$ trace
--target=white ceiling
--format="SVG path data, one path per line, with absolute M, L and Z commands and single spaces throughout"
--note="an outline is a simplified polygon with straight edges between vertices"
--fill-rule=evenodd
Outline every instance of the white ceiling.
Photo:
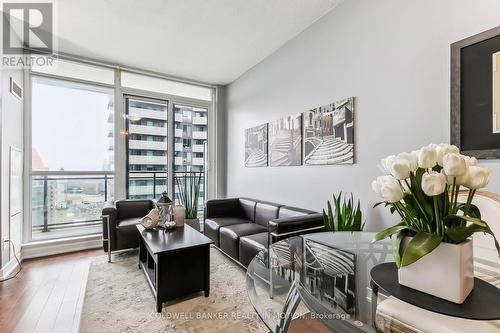
M 265 58 L 336 6 L 341 0 L 142 0 L 58 0 L 56 10 L 56 33 L 59 37 L 59 51 L 191 79 L 218 84 L 228 84 Z

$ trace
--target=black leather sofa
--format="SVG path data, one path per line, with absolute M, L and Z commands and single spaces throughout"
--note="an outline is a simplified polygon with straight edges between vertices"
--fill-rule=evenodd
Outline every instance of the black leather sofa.
M 225 199 L 208 200 L 205 205 L 204 224 L 204 234 L 213 240 L 216 246 L 226 254 L 246 267 L 260 250 L 267 250 L 269 245 L 279 240 L 300 234 L 324 230 L 323 215 L 309 210 L 246 198 L 232 198 Z
M 155 206 L 152 200 L 120 200 L 115 202 L 106 202 L 102 211 L 103 245 L 104 251 L 108 252 L 108 261 L 111 261 L 111 252 L 114 251 L 139 247 L 140 235 L 136 227 L 142 217 L 148 214 Z

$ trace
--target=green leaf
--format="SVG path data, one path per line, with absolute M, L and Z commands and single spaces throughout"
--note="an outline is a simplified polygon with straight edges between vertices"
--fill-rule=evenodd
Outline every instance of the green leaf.
M 472 217 L 468 216 L 458 215 L 449 215 L 443 218 L 445 225 L 451 224 L 449 225 L 451 226 L 455 226 L 458 224 L 457 221 L 463 221 L 470 222 L 477 225 L 485 227 L 487 227 L 487 223 L 477 218 Z
M 417 232 L 407 246 L 402 256 L 401 266 L 406 266 L 411 264 L 415 262 L 424 256 L 431 252 L 440 244 L 442 240 L 439 235 L 434 235 L 424 232 Z
M 407 235 L 403 232 L 399 232 L 398 234 L 394 235 L 391 236 L 392 249 L 394 258 L 397 266 L 399 269 L 401 266 L 401 243 L 404 238 Z
M 400 223 L 400 224 L 397 225 L 386 229 L 382 231 L 377 233 L 374 237 L 373 241 L 378 241 L 384 239 L 393 235 L 394 234 L 406 229 L 412 230 L 416 231 L 414 229 L 406 225 Z
M 452 228 L 448 228 L 445 232 L 448 237 L 456 244 L 460 243 L 464 241 L 475 233 L 477 232 L 481 232 L 489 234 L 494 237 L 493 238 L 497 252 L 500 258 L 500 245 L 493 232 L 488 226 L 484 227 L 476 224 L 471 224 L 467 226 L 461 226 Z

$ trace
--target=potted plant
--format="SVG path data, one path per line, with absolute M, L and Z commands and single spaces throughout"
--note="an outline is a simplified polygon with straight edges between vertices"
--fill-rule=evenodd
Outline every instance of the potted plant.
M 199 202 L 200 188 L 202 176 L 202 172 L 189 172 L 184 174 L 181 176 L 176 176 L 175 179 L 177 187 L 178 187 L 179 199 L 181 205 L 184 206 L 185 212 L 185 218 L 184 222 L 188 224 L 197 230 L 200 230 L 200 227 L 198 215 L 198 206 Z
M 481 219 L 480 211 L 472 202 L 476 190 L 487 186 L 491 172 L 487 169 L 477 166 L 477 160 L 473 157 L 461 155 L 457 147 L 446 144 L 432 144 L 410 153 L 402 153 L 396 156 L 392 155 L 382 160 L 380 167 L 384 174 L 372 182 L 372 189 L 385 200 L 377 205 L 382 204 L 390 207 L 391 213 L 396 213 L 402 218 L 398 224 L 376 234 L 374 241 L 391 237 L 394 257 L 398 270 L 399 283 L 407 286 L 459 304 L 463 303 L 473 288 L 473 251 L 471 235 L 477 232 L 489 233 L 493 236 L 496 247 L 500 255 L 500 247 L 488 224 Z M 458 202 L 458 193 L 461 186 L 469 189 L 467 202 Z
M 354 205 L 353 195 L 351 194 L 348 200 L 345 194 L 342 198 L 342 192 L 340 192 L 338 196 L 333 195 L 333 200 L 327 202 L 327 211 L 323 210 L 323 218 L 326 231 L 362 231 L 364 224 L 362 221 L 362 214 L 359 199 L 356 205 Z M 332 209 L 332 201 L 335 209 Z

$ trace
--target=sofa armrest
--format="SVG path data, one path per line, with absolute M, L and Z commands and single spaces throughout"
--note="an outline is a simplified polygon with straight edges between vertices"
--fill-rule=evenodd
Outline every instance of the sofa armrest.
M 324 230 L 323 215 L 319 213 L 310 214 L 301 216 L 287 217 L 289 218 L 276 219 L 269 221 L 269 239 L 271 243 L 273 243 L 279 240 L 301 234 L 313 232 L 319 232 Z
M 229 198 L 227 199 L 221 199 L 207 200 L 205 204 L 205 211 L 204 218 L 227 217 L 238 217 L 242 215 L 241 207 L 238 198 Z
M 108 251 L 108 241 L 110 241 L 112 251 L 115 248 L 116 240 L 117 212 L 116 206 L 114 202 L 105 202 L 104 206 L 102 210 L 102 222 L 103 244 L 104 251 Z M 109 229 L 109 235 L 107 234 Z

